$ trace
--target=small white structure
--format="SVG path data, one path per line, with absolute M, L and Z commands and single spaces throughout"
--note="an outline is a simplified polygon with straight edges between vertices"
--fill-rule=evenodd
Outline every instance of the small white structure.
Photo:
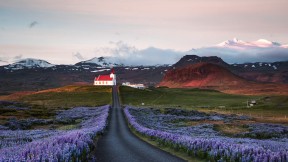
M 248 108 L 256 105 L 257 104 L 256 100 L 251 100 L 249 101 L 249 99 L 247 102 L 247 106 Z
M 124 82 L 126 83 L 122 83 L 122 85 L 127 86 L 134 88 L 141 89 L 145 89 L 145 88 L 144 84 L 132 84 L 129 82 Z
M 114 69 L 111 69 L 111 74 L 109 75 L 100 75 L 97 77 L 95 77 L 94 81 L 94 85 L 99 86 L 111 86 L 116 85 L 116 74 L 114 73 Z

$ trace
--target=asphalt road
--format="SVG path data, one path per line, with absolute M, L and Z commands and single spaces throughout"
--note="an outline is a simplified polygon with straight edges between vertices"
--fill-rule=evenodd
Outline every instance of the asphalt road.
M 112 98 L 113 96 L 113 103 L 111 111 L 111 117 L 108 126 L 107 132 L 101 137 L 97 143 L 96 160 L 102 162 L 180 162 L 185 161 L 170 154 L 155 147 L 141 140 L 131 133 L 127 125 L 127 123 L 120 105 L 117 88 L 116 85 L 113 89 Z

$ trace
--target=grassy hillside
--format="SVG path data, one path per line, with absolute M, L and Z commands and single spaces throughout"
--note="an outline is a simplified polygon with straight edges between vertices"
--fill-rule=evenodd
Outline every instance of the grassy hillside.
M 146 105 L 173 106 L 186 107 L 190 108 L 195 107 L 213 107 L 224 106 L 235 107 L 246 106 L 246 100 L 251 99 L 259 98 L 258 96 L 254 96 L 234 95 L 226 94 L 213 90 L 188 89 L 161 88 L 141 90 L 136 89 L 128 87 L 120 87 L 121 97 L 123 104 L 141 105 L 139 104 L 144 103 Z
M 79 106 L 96 106 L 108 104 L 111 104 L 112 100 L 111 99 L 111 87 L 81 86 L 67 86 L 65 87 L 48 90 L 41 91 L 33 94 L 24 96 L 19 99 L 18 100 L 26 103 L 39 105 L 52 108 L 59 107 L 63 108 Z
M 213 90 L 189 89 L 160 88 L 140 90 L 121 86 L 120 91 L 122 104 L 132 105 L 137 106 L 143 106 L 142 103 L 148 107 L 150 106 L 164 108 L 168 107 L 172 107 L 188 109 L 194 109 L 207 112 L 215 112 L 239 114 L 243 114 L 251 116 L 256 117 L 261 121 L 262 120 L 276 122 L 283 122 L 288 123 L 288 96 L 258 96 L 236 95 L 227 94 L 223 93 Z M 257 105 L 247 108 L 247 100 L 257 100 Z
M 16 97 L 11 94 L 11 98 L 8 96 L 2 96 L 1 100 L 5 99 L 6 100 L 12 100 L 13 105 L 7 106 L 0 104 L 0 124 L 4 123 L 12 118 L 20 119 L 33 118 L 38 118 L 47 119 L 51 118 L 55 115 L 56 111 L 67 109 L 74 107 L 83 106 L 97 106 L 104 105 L 112 103 L 111 93 L 112 91 L 111 87 L 81 86 L 67 86 L 59 88 L 46 90 L 27 94 L 22 94 Z

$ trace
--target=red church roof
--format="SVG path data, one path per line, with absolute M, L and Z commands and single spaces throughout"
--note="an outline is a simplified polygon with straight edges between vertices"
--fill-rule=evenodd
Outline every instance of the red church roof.
M 114 79 L 109 77 L 111 76 L 109 75 L 99 75 L 96 79 L 95 77 L 95 81 L 111 81 Z

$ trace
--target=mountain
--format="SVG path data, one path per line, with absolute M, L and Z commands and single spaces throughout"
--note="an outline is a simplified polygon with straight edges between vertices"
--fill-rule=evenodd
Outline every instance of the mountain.
M 92 84 L 94 78 L 101 74 L 108 74 L 112 65 L 115 69 L 118 83 L 128 82 L 135 83 L 142 83 L 148 86 L 158 85 L 166 74 L 171 70 L 176 70 L 200 63 L 210 63 L 215 64 L 231 72 L 242 79 L 250 81 L 259 82 L 288 83 L 288 61 L 268 63 L 269 62 L 262 62 L 239 64 L 228 64 L 219 57 L 215 56 L 200 57 L 196 55 L 186 55 L 173 65 L 141 66 L 127 66 L 119 63 L 122 63 L 115 58 L 103 57 L 95 58 L 72 65 L 55 65 L 43 60 L 31 59 L 27 59 L 5 66 L 0 66 L 0 93 L 9 93 L 17 91 L 34 91 L 63 86 L 71 84 Z
M 109 67 L 120 66 L 124 66 L 123 62 L 122 64 L 121 62 L 118 58 L 114 57 L 96 57 L 94 58 L 93 58 L 89 60 L 76 63 L 75 65 L 79 66 L 82 65 L 92 65 L 104 67 Z
M 55 66 L 55 65 L 52 64 L 44 60 L 28 58 L 29 59 L 24 59 L 19 61 L 12 64 L 10 64 L 6 66 L 3 67 L 6 69 L 11 69 L 15 70 L 24 69 L 29 68 L 27 69 L 36 68 L 47 68 Z
M 115 71 L 117 75 L 117 82 L 120 84 L 124 82 L 138 83 L 142 83 L 148 86 L 151 85 L 155 85 L 159 83 L 165 73 L 170 67 L 169 65 L 145 66 L 126 66 L 110 58 L 100 57 L 78 63 L 74 65 L 53 65 L 48 63 L 47 61 L 32 59 L 23 60 L 9 65 L 4 66 L 0 66 L 0 94 L 8 94 L 20 91 L 35 91 L 59 87 L 67 85 L 76 84 L 92 84 L 96 76 L 104 74 L 109 74 L 112 66 L 114 66 Z
M 241 64 L 248 62 L 271 62 L 269 63 L 275 62 L 288 61 L 288 45 L 283 45 L 280 43 L 271 41 L 264 39 L 259 39 L 255 41 L 244 41 L 234 38 L 234 39 L 225 41 L 216 45 L 194 49 L 186 52 L 186 53 L 191 55 L 206 56 L 217 56 L 221 58 L 226 62 L 230 64 L 236 63 Z
M 284 61 L 280 62 L 261 62 L 251 63 L 237 64 L 233 64 L 228 67 L 230 71 L 248 80 L 256 81 L 260 82 L 264 82 L 283 83 L 288 83 L 288 61 Z
M 233 38 L 235 39 L 225 41 L 215 46 L 222 47 L 229 47 L 234 48 L 232 47 L 236 48 L 234 47 L 239 48 L 243 47 L 241 48 L 247 47 L 245 48 L 258 47 L 282 47 L 284 48 L 288 46 L 286 45 L 281 45 L 281 44 L 277 42 L 273 42 L 265 39 L 259 39 L 255 41 L 250 42 L 246 42 L 238 39 L 237 38 Z
M 196 55 L 184 55 L 178 62 L 171 66 L 174 69 L 185 67 L 189 65 L 193 65 L 199 63 L 212 63 L 226 68 L 235 74 L 244 78 L 251 81 L 265 82 L 284 83 L 288 83 L 288 61 L 276 62 L 258 62 L 254 63 L 234 64 L 229 64 L 224 61 L 219 57 L 216 56 L 200 57 Z
M 246 81 L 245 80 L 235 75 L 225 68 L 219 65 L 214 64 L 210 63 L 202 62 L 201 63 L 197 63 L 192 65 L 188 65 L 188 66 L 182 68 L 172 69 L 168 71 L 159 85 L 161 86 L 176 87 L 217 87 L 222 86 L 237 85 L 242 84 Z
M 226 93 L 239 94 L 247 94 L 252 95 L 250 94 L 256 95 L 265 94 L 265 95 L 269 94 L 288 95 L 288 84 L 261 83 L 250 81 L 245 80 L 245 79 L 234 74 L 223 66 L 218 65 L 210 63 L 205 63 L 201 62 L 203 63 L 198 63 L 181 68 L 174 69 L 170 69 L 165 75 L 162 80 L 157 86 L 163 86 L 173 88 L 198 88 L 213 89 L 221 91 Z
M 219 57 L 215 56 L 204 57 L 206 56 L 201 57 L 196 55 L 186 55 L 184 56 L 177 62 L 171 67 L 176 68 L 184 67 L 188 65 L 194 64 L 202 62 L 209 63 L 211 63 L 223 66 L 230 66 Z

